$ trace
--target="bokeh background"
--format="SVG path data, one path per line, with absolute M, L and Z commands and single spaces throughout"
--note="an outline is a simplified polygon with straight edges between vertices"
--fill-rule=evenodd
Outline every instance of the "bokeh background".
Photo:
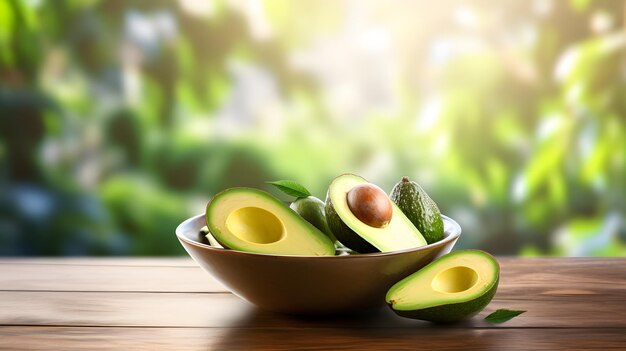
M 36 1 L 0 0 L 0 255 L 167 255 L 184 253 L 172 234 L 179 221 L 202 212 L 213 193 L 230 186 L 255 186 L 272 191 L 264 181 L 282 179 L 298 180 L 323 200 L 331 178 L 346 171 L 360 174 L 388 191 L 404 174 L 421 183 L 445 213 L 460 221 L 465 232 L 457 247 L 485 249 L 500 255 L 626 255 L 626 2 L 618 0 L 420 1 L 196 1 L 192 0 L 168 1 Z

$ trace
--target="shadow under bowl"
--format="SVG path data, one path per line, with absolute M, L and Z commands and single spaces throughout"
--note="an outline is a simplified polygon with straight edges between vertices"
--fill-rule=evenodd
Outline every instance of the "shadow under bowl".
M 201 243 L 200 229 L 206 225 L 204 215 L 198 215 L 184 221 L 176 229 L 176 236 L 190 256 L 206 271 L 236 295 L 260 308 L 276 312 L 304 315 L 317 315 L 359 312 L 382 305 L 388 289 L 398 281 L 423 267 L 435 259 L 450 252 L 461 233 L 461 227 L 453 219 L 442 215 L 444 226 L 444 239 L 426 246 L 398 251 L 337 256 L 296 256 L 260 254 L 219 248 Z

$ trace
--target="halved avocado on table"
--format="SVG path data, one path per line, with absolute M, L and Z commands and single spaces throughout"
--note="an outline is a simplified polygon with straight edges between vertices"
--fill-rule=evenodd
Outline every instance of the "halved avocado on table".
M 499 266 L 494 257 L 487 253 L 479 250 L 462 250 L 444 256 L 433 262 L 397 283 L 390 288 L 386 296 L 386 302 L 396 314 L 404 317 L 442 323 L 448 323 L 460 321 L 471 317 L 485 308 L 491 300 L 496 292 L 499 280 Z
M 354 174 L 344 174 L 334 179 L 329 186 L 326 202 L 326 219 L 331 230 L 339 241 L 351 249 L 360 253 L 379 252 L 385 252 L 420 247 L 426 245 L 426 241 L 418 230 L 394 203 L 390 201 L 386 194 L 382 194 L 389 203 L 389 215 L 381 217 L 389 217 L 387 221 L 374 221 L 368 224 L 355 215 L 349 205 L 348 196 L 350 191 L 356 187 L 371 184 L 366 180 Z M 379 228 L 375 226 L 377 222 L 381 223 Z
M 334 255 L 335 247 L 329 238 L 272 195 L 261 190 L 250 188 L 231 188 L 217 194 L 207 205 L 206 214 L 207 225 L 211 233 L 218 242 L 226 248 L 257 253 L 289 255 L 316 256 Z

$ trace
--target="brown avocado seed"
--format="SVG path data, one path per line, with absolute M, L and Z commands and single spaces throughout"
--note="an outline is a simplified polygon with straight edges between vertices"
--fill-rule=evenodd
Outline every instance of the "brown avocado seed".
M 391 201 L 385 192 L 377 186 L 371 183 L 355 185 L 347 194 L 347 204 L 351 211 L 359 220 L 368 225 L 373 227 L 380 228 L 385 226 L 391 221 L 393 210 Z

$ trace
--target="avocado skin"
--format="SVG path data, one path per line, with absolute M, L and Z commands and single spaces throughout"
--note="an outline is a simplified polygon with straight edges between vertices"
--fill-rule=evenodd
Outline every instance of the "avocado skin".
M 337 241 L 336 237 L 333 234 L 328 225 L 325 213 L 325 203 L 321 200 L 313 196 L 311 196 L 304 198 L 298 198 L 288 206 L 303 218 L 329 237 L 333 242 Z
M 351 229 L 344 223 L 336 212 L 328 194 L 327 194 L 325 206 L 325 211 L 327 223 L 334 236 L 344 245 L 354 251 L 361 253 L 369 253 L 380 252 L 376 248 Z
M 476 299 L 458 303 L 437 306 L 419 310 L 405 311 L 399 311 L 394 309 L 390 303 L 389 305 L 396 314 L 403 317 L 414 319 L 424 320 L 436 323 L 453 323 L 468 319 L 480 312 L 490 303 L 497 290 L 499 280 L 499 276 L 491 288 L 487 292 Z
M 392 190 L 390 198 L 401 210 L 417 228 L 421 232 L 428 244 L 434 243 L 443 239 L 444 227 L 440 212 L 436 204 L 427 194 L 420 185 L 414 181 L 410 181 L 407 177 L 403 177 L 401 181 L 396 184 Z

